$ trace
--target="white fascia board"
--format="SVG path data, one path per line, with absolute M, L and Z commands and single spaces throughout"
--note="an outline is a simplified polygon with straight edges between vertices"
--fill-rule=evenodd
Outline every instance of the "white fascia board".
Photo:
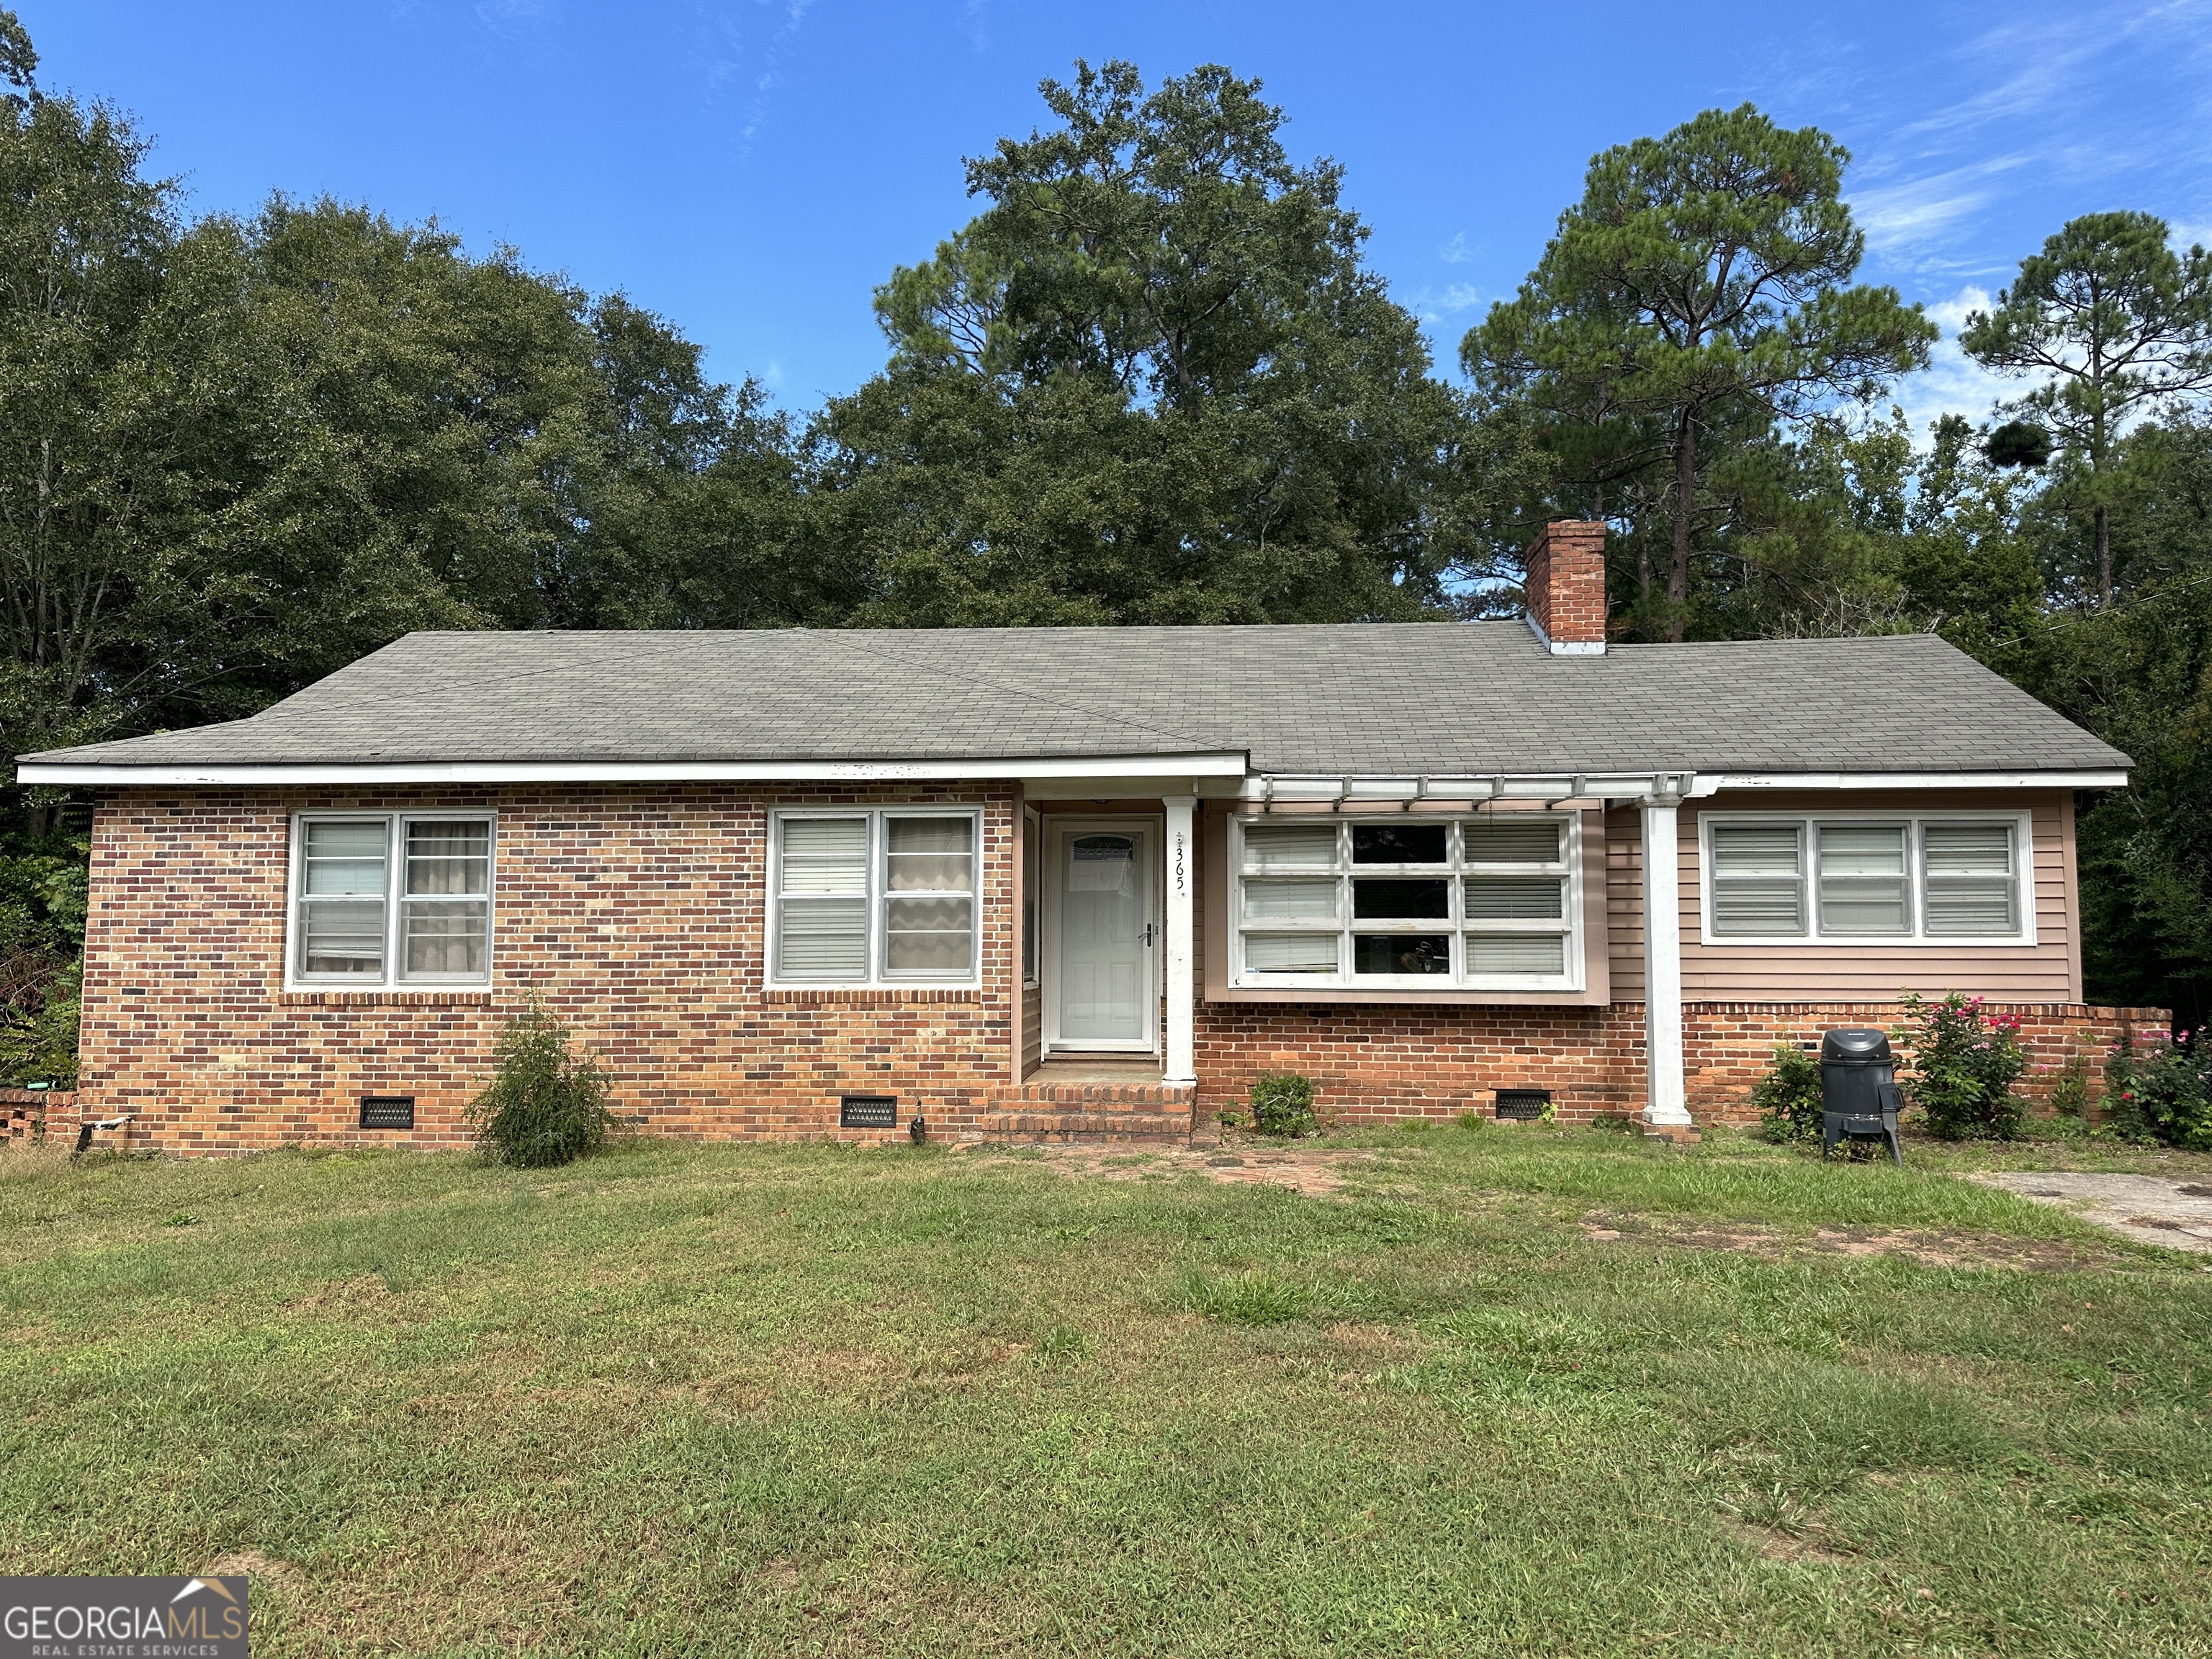
M 1459 775 L 1275 775 L 1248 778 L 1243 789 L 1246 799 L 1286 802 L 1344 801 L 1401 802 L 1437 800 L 1639 799 L 1653 793 L 1656 782 L 1665 779 L 1680 790 L 1695 775 L 1677 767 L 1636 773 Z
M 520 784 L 556 782 L 824 781 L 882 782 L 1073 778 L 1243 778 L 1247 761 L 1242 751 L 1052 759 L 1039 757 L 962 761 L 817 761 L 611 763 L 525 763 L 521 762 L 166 765 L 27 762 L 18 765 L 18 783 L 118 787 L 460 784 Z
M 2124 787 L 2130 775 L 2124 769 L 2099 771 L 1739 774 L 1700 775 L 1692 793 L 1701 797 L 1724 790 L 1911 790 L 1914 789 L 2047 788 L 2080 789 Z

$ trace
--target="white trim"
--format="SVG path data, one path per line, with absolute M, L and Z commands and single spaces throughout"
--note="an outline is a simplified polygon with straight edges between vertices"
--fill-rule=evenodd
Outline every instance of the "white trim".
M 1684 1075 L 1679 877 L 1678 807 L 1672 802 L 1645 803 L 1641 812 L 1647 1061 L 1647 1122 L 1656 1126 L 1682 1126 L 1692 1122 L 1686 1109 Z
M 1700 945 L 1723 948 L 1740 946 L 1830 950 L 1867 947 L 1883 949 L 2029 949 L 2038 945 L 2033 814 L 2024 810 L 1907 810 L 1890 811 L 1864 810 L 1705 812 L 1698 818 L 1699 937 Z M 1808 829 L 1823 823 L 1897 824 L 1907 828 L 1906 877 L 1915 931 L 1905 936 L 1819 932 L 1819 876 L 1814 836 L 1803 837 L 1803 890 L 1808 927 L 1802 933 L 1782 935 L 1719 933 L 1713 926 L 1715 882 L 1711 835 L 1714 827 L 1737 824 L 1789 824 Z M 1919 826 L 1924 823 L 2008 823 L 2014 826 L 2015 900 L 2021 925 L 2020 932 L 2004 935 L 1953 934 L 1929 935 L 1924 932 L 1926 872 Z
M 161 787 L 241 785 L 721 781 L 947 781 L 1028 778 L 1147 778 L 1163 775 L 1243 778 L 1248 767 L 1242 750 L 1087 758 L 1011 758 L 937 761 L 585 762 L 516 762 L 147 764 L 30 761 L 18 764 L 18 783 Z
M 1349 826 L 1407 823 L 1404 814 L 1302 814 L 1302 822 L 1343 827 L 1328 875 L 1339 884 L 1340 908 L 1334 927 L 1245 922 L 1243 907 L 1244 873 L 1243 839 L 1248 828 L 1265 821 L 1255 815 L 1231 817 L 1227 838 L 1226 989 L 1278 991 L 1291 995 L 1351 991 L 1383 993 L 1583 992 L 1588 984 L 1581 813 L 1573 811 L 1515 814 L 1524 821 L 1547 820 L 1564 826 L 1560 861 L 1553 865 L 1487 864 L 1466 859 L 1459 825 L 1491 819 L 1492 814 L 1461 812 L 1425 820 L 1449 829 L 1448 857 L 1443 873 L 1452 890 L 1449 915 L 1425 923 L 1358 922 L 1350 914 L 1349 883 L 1363 873 L 1370 878 L 1437 875 L 1437 866 L 1356 866 L 1350 860 Z M 1563 884 L 1563 914 L 1559 922 L 1471 925 L 1463 914 L 1464 877 L 1487 874 L 1553 876 Z M 1343 953 L 1354 933 L 1443 933 L 1452 937 L 1453 973 L 1431 975 L 1361 975 Z M 1563 971 L 1557 974 L 1473 974 L 1467 968 L 1467 938 L 1513 933 L 1537 933 L 1562 939 Z M 1267 973 L 1248 969 L 1243 963 L 1246 933 L 1311 933 L 1340 940 L 1339 966 L 1334 974 Z M 1295 878 L 1304 872 L 1286 869 L 1284 878 Z
M 1044 854 L 1042 814 L 1025 802 L 1020 812 L 1020 848 L 1018 868 L 1022 902 L 1016 921 L 1023 934 L 1021 944 L 1030 959 L 1024 965 L 1018 951 L 1017 969 L 1022 990 L 1042 987 L 1043 963 L 1042 920 Z
M 1905 773 L 1719 774 L 1701 775 L 1692 793 L 1702 797 L 1723 790 L 1768 789 L 1847 790 L 1863 789 L 2112 788 L 2126 787 L 2130 773 L 2118 769 L 2098 771 Z
M 1135 830 L 1165 840 L 1160 815 L 1136 814 L 1088 817 L 1055 814 L 1045 816 L 1044 908 L 1040 939 L 1043 976 L 1040 1036 L 1040 1058 L 1055 1052 L 1117 1052 L 1139 1055 L 1160 1053 L 1159 1010 L 1164 951 L 1148 949 L 1148 975 L 1144 1002 L 1147 1036 L 1140 1040 L 1062 1039 L 1060 1032 L 1063 979 L 1061 951 L 1067 860 L 1064 852 L 1068 836 L 1091 833 L 1120 834 Z M 1145 883 L 1145 917 L 1156 939 L 1164 931 L 1160 913 L 1160 884 L 1158 857 L 1149 854 L 1140 856 L 1137 866 Z
M 968 806 L 899 804 L 877 806 L 853 805 L 769 808 L 768 861 L 764 881 L 763 987 L 774 991 L 837 991 L 916 989 L 973 989 L 981 988 L 984 902 L 984 837 L 981 809 Z M 780 978 L 775 967 L 780 951 L 782 824 L 793 819 L 854 819 L 867 820 L 868 846 L 865 885 L 867 974 L 860 979 Z M 890 817 L 966 818 L 971 823 L 970 968 L 965 975 L 945 976 L 892 973 L 884 966 L 888 909 L 888 834 L 884 821 Z
M 1194 897 L 1198 850 L 1194 828 L 1195 799 L 1187 794 L 1164 797 L 1166 823 L 1164 838 L 1165 902 L 1164 930 L 1165 1036 L 1164 1081 L 1170 1085 L 1196 1086 L 1194 1063 Z
M 498 813 L 491 808 L 471 807 L 416 811 L 312 809 L 289 814 L 283 954 L 283 989 L 288 992 L 345 991 L 396 993 L 420 990 L 489 988 L 494 976 L 497 923 Z M 379 819 L 386 825 L 383 972 L 374 978 L 352 975 L 307 975 L 300 971 L 298 957 L 305 825 L 312 821 L 362 822 Z M 464 821 L 486 822 L 485 965 L 483 975 L 404 976 L 400 970 L 401 926 L 404 910 L 405 826 L 413 821 Z

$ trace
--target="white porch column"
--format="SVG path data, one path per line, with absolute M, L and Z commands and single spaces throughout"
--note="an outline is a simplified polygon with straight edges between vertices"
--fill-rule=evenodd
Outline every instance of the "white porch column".
M 1644 1121 L 1653 1126 L 1687 1126 L 1693 1123 L 1685 1104 L 1682 1021 L 1678 811 L 1680 794 L 1665 787 L 1669 780 L 1660 779 L 1661 788 L 1642 801 L 1642 853 L 1648 1093 Z
M 1194 797 L 1188 795 L 1165 796 L 1165 993 L 1166 1006 L 1164 1080 L 1168 1085 L 1194 1085 L 1194 890 L 1197 851 L 1194 834 Z

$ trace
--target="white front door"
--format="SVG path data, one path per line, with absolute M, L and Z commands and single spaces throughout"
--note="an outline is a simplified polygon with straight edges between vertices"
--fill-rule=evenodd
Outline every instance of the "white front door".
M 1055 1049 L 1153 1051 L 1156 1046 L 1160 930 L 1154 909 L 1155 828 L 1144 820 L 1120 819 L 1052 824 L 1048 899 L 1054 926 L 1048 980 L 1047 1041 Z

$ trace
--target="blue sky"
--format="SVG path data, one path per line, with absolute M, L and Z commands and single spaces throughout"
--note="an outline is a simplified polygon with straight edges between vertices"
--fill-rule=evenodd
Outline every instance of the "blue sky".
M 436 217 L 479 248 L 501 240 L 596 291 L 619 288 L 706 344 L 715 375 L 759 374 L 793 408 L 853 387 L 883 361 L 868 297 L 895 264 L 913 262 L 969 216 L 960 161 L 1043 118 L 1035 84 L 1080 57 L 1133 59 L 1151 80 L 1211 60 L 1259 77 L 1289 114 L 1291 152 L 1344 163 L 1348 198 L 1374 229 L 1370 259 L 1425 321 L 1448 368 L 1462 333 L 1527 272 L 1594 151 L 1747 98 L 1789 125 L 1820 124 L 1855 152 L 1846 190 L 1869 234 L 1866 275 L 1927 304 L 1947 329 L 2071 215 L 2118 206 L 2149 210 L 2212 243 L 2212 0 L 2154 5 L 1873 0 L 1855 6 L 1228 3 L 1224 0 L 1024 5 L 998 0 L 382 0 L 348 4 L 14 0 L 41 52 L 44 84 L 104 96 L 135 114 L 195 211 L 250 210 L 272 190 L 367 202 L 397 218 Z M 1905 401 L 1917 422 L 1946 407 L 1981 413 L 1993 390 L 1947 346 Z

